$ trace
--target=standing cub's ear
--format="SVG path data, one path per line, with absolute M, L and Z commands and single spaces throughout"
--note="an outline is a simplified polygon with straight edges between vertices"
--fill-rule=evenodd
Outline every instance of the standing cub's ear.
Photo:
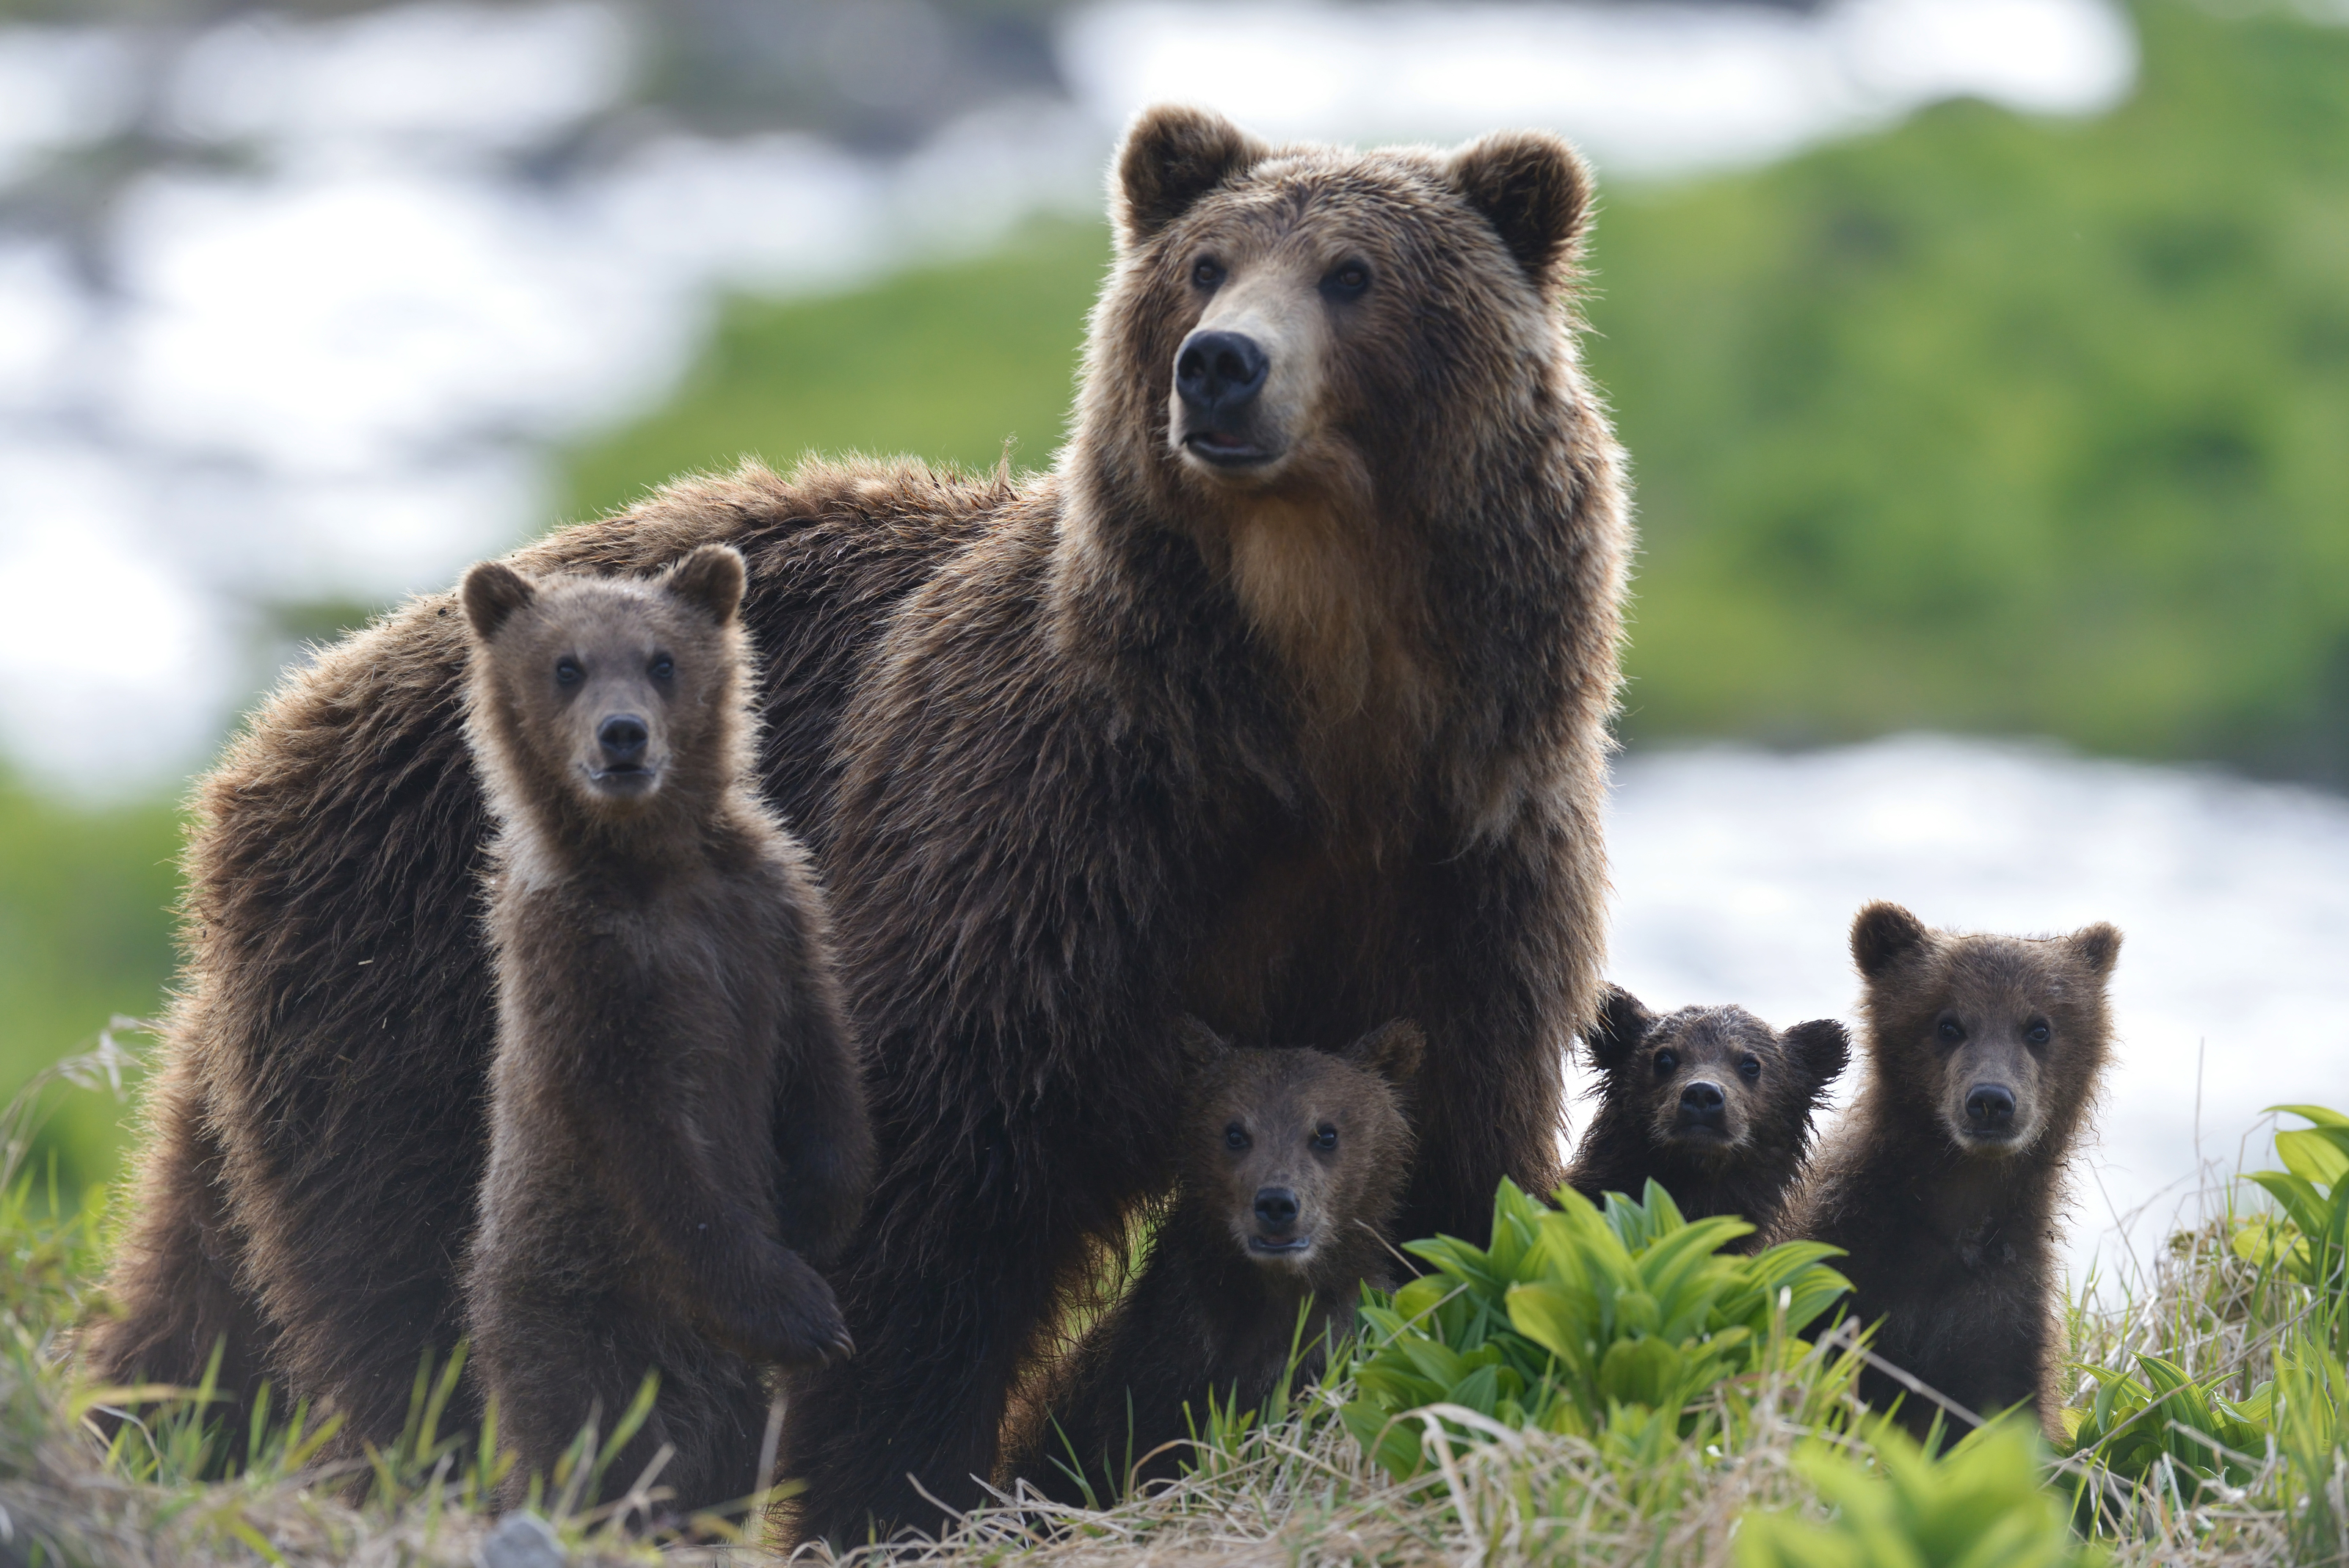
M 1182 106 L 1158 106 L 1143 110 L 1130 127 L 1119 153 L 1112 204 L 1116 225 L 1127 249 L 1142 246 L 1217 185 L 1243 172 L 1269 155 L 1270 148 L 1213 111 Z
M 698 547 L 671 568 L 665 581 L 668 591 L 700 608 L 721 627 L 732 622 L 745 591 L 746 569 L 741 554 L 730 545 L 711 544 Z
M 2100 981 L 2108 977 L 2114 968 L 2122 941 L 2122 934 L 2110 923 L 2099 922 L 2081 929 L 2064 940 Z
M 1930 934 L 1921 921 L 1906 909 L 1889 902 L 1877 901 L 1866 906 L 1855 919 L 1850 937 L 1853 956 L 1864 979 L 1878 979 L 1893 965 L 1927 945 Z
M 1229 1055 L 1234 1047 L 1203 1021 L 1193 1015 L 1184 1014 L 1176 1019 L 1174 1027 L 1176 1045 L 1187 1067 L 1195 1071 L 1212 1069 Z
M 1654 1016 L 1630 993 L 1619 986 L 1609 986 L 1601 1004 L 1599 1017 L 1584 1031 L 1585 1043 L 1594 1064 L 1603 1071 L 1611 1071 L 1631 1055 L 1654 1023 Z
M 1544 131 L 1495 132 L 1470 143 L 1453 158 L 1452 172 L 1467 199 L 1493 225 L 1507 250 L 1536 286 L 1547 295 L 1558 287 L 1578 253 L 1588 217 L 1592 182 L 1587 165 L 1566 141 Z
M 1419 1025 L 1408 1020 L 1395 1020 L 1361 1037 L 1340 1054 L 1342 1059 L 1371 1072 L 1395 1088 L 1408 1089 L 1415 1080 L 1424 1051 L 1424 1035 Z
M 1824 1089 L 1843 1073 L 1849 1062 L 1850 1040 L 1844 1023 L 1829 1018 L 1797 1023 L 1785 1032 L 1785 1039 L 1790 1054 L 1812 1080 L 1816 1089 Z
M 500 561 L 484 561 L 469 569 L 460 589 L 460 599 L 469 623 L 481 641 L 490 641 L 512 613 L 533 600 L 537 593 L 530 580 Z

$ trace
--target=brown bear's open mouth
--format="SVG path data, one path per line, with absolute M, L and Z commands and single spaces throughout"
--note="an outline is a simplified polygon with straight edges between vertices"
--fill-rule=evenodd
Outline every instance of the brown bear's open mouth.
M 1183 439 L 1184 448 L 1195 455 L 1219 467 L 1243 467 L 1269 461 L 1274 455 L 1243 437 L 1229 432 L 1206 431 L 1185 433 Z
M 660 771 L 657 766 L 629 764 L 600 769 L 588 769 L 587 775 L 591 784 L 600 793 L 610 794 L 635 794 L 648 792 L 657 781 Z
M 1249 1237 L 1248 1246 L 1252 1252 L 1268 1255 L 1293 1255 L 1309 1250 L 1312 1244 L 1312 1236 L 1305 1235 L 1284 1241 L 1275 1241 L 1260 1236 Z

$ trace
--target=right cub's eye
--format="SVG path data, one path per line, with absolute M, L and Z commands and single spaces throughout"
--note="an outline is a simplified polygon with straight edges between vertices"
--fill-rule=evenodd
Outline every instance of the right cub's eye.
M 1667 1049 L 1659 1052 L 1654 1058 L 1654 1070 L 1659 1077 L 1668 1076 L 1676 1070 L 1679 1064 L 1677 1054 L 1673 1050 Z
M 1940 1040 L 1945 1044 L 1956 1044 L 1965 1039 L 1965 1031 L 1961 1023 L 1953 1017 L 1945 1015 L 1938 1022 L 1937 1032 Z
M 575 659 L 567 656 L 557 660 L 555 668 L 555 679 L 558 686 L 568 687 L 577 685 L 584 676 L 584 670 Z
M 1251 1141 L 1245 1128 L 1237 1121 L 1226 1127 L 1225 1137 L 1227 1147 L 1236 1151 L 1247 1149 L 1251 1146 Z
M 1225 278 L 1225 271 L 1218 263 L 1209 258 L 1201 258 L 1195 263 L 1191 274 L 1192 280 L 1195 286 L 1204 288 L 1216 287 Z

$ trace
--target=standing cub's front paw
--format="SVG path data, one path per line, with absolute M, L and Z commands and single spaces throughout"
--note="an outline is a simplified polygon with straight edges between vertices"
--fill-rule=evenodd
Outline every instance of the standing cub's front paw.
M 740 1351 L 754 1359 L 794 1366 L 821 1366 L 853 1356 L 855 1348 L 829 1283 L 795 1252 L 780 1246 L 774 1250 L 775 1270 L 760 1300 L 750 1303 L 738 1335 Z

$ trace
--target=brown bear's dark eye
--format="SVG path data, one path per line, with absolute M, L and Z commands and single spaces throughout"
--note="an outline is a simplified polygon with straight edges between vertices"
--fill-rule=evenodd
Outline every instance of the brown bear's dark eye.
M 1323 281 L 1324 292 L 1334 297 L 1348 298 L 1359 296 L 1366 290 L 1370 278 L 1367 267 L 1360 262 L 1349 262 L 1333 270 Z
M 1758 1081 L 1762 1072 L 1762 1063 L 1756 1056 L 1749 1055 L 1739 1062 L 1738 1070 L 1741 1075 L 1750 1082 Z
M 2052 1030 L 2045 1021 L 2036 1021 L 2027 1030 L 2024 1037 L 2027 1043 L 2035 1045 L 2045 1045 L 2052 1038 Z
M 1676 1070 L 1679 1064 L 1676 1053 L 1669 1049 L 1658 1052 L 1654 1060 L 1654 1069 L 1658 1076 L 1667 1076 Z
M 1945 1016 L 1939 1021 L 1937 1032 L 1941 1042 L 1953 1044 L 1964 1040 L 1965 1032 L 1961 1024 L 1952 1017 Z
M 1234 1150 L 1244 1150 L 1249 1147 L 1251 1141 L 1245 1128 L 1237 1121 L 1226 1127 L 1225 1137 L 1227 1147 Z
M 1318 1149 L 1325 1151 L 1335 1149 L 1338 1142 L 1338 1134 L 1335 1127 L 1325 1123 L 1317 1129 L 1312 1139 L 1313 1146 Z
M 649 673 L 654 680 L 661 681 L 668 681 L 674 676 L 674 666 L 672 659 L 665 654 L 655 658 L 649 667 Z
M 567 687 L 575 685 L 583 679 L 584 673 L 583 668 L 575 659 L 565 657 L 558 659 L 555 668 L 555 679 L 558 685 Z
M 1198 287 L 1212 288 L 1217 286 L 1224 280 L 1225 273 L 1220 265 L 1212 259 L 1203 258 L 1195 262 L 1192 271 L 1192 280 Z

